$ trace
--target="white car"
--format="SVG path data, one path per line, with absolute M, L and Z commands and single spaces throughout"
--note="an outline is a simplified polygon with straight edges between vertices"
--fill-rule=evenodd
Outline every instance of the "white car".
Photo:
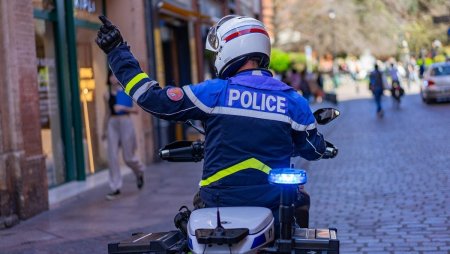
M 425 72 L 423 77 L 423 81 L 420 91 L 422 99 L 425 103 L 430 103 L 435 101 L 450 100 L 450 62 L 446 62 L 444 63 L 436 63 L 431 65 Z

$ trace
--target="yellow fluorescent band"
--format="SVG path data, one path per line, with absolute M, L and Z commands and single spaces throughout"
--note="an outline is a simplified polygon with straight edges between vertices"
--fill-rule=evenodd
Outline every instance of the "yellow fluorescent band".
M 146 78 L 148 78 L 148 75 L 144 73 L 139 73 L 141 74 L 138 74 L 134 77 L 126 84 L 125 89 L 126 94 L 130 95 L 129 94 L 132 88 L 139 82 L 143 79 Z
M 247 169 L 254 169 L 259 170 L 267 174 L 269 174 L 271 168 L 260 161 L 254 158 L 251 158 L 246 160 L 227 168 L 221 170 L 206 179 L 200 181 L 200 186 L 202 187 L 206 186 L 223 178 L 237 172 Z

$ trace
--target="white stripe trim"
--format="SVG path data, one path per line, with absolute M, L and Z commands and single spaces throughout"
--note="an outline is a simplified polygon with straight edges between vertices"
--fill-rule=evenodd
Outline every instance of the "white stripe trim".
M 269 120 L 273 120 L 287 123 L 291 123 L 290 118 L 287 116 L 280 114 L 261 111 L 257 111 L 253 110 L 236 108 L 226 107 L 215 107 L 212 112 L 212 113 L 216 114 L 241 116 L 250 117 Z
M 205 105 L 197 98 L 189 86 L 183 86 L 183 89 L 188 97 L 193 103 L 196 106 L 201 110 L 209 114 L 235 115 L 238 116 L 252 117 L 261 119 L 272 120 L 288 123 L 291 125 L 291 128 L 297 131 L 302 131 L 311 130 L 316 128 L 316 123 L 305 125 L 300 124 L 294 121 L 288 116 L 281 114 L 247 109 L 243 109 L 227 107 L 216 107 L 212 108 Z
M 256 75 L 261 76 L 263 75 L 261 70 L 254 70 L 253 72 L 252 70 L 252 75 Z
M 154 233 L 149 233 L 133 241 L 133 243 L 134 243 L 144 238 L 153 234 Z
M 310 132 L 306 131 L 307 137 L 306 136 L 306 141 L 313 147 L 316 154 L 320 155 L 320 157 L 318 159 L 322 158 L 323 154 L 318 152 L 316 148 L 310 141 L 308 138 L 309 137 L 309 133 Z M 320 136 L 320 134 L 318 131 L 317 134 L 318 135 Z
M 161 113 L 150 110 L 146 108 L 142 107 L 145 111 L 150 113 L 159 115 L 168 116 L 174 115 L 182 112 L 190 110 L 196 108 L 196 106 L 194 106 L 192 107 L 180 110 L 176 112 L 170 113 Z
M 293 130 L 302 131 L 311 130 L 316 128 L 316 123 L 314 123 L 307 125 L 303 125 L 298 123 L 294 121 L 292 121 L 291 125 Z
M 158 84 L 156 81 L 152 80 L 153 81 L 147 82 L 145 83 L 136 90 L 133 95 L 132 98 L 136 101 L 138 100 L 140 96 L 144 94 L 149 89 L 154 86 Z
M 186 85 L 188 86 L 183 86 L 182 89 L 183 89 L 185 93 L 195 106 L 196 106 L 201 110 L 209 114 L 213 111 L 213 108 L 211 108 L 203 104 L 194 94 L 190 87 L 190 86 Z

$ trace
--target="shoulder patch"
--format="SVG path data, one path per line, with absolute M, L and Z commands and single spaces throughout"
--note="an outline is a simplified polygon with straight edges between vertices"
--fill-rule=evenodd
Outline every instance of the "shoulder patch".
M 179 101 L 184 97 L 184 93 L 182 89 L 178 87 L 173 87 L 175 88 L 171 88 L 167 89 L 166 93 L 169 99 L 173 101 Z

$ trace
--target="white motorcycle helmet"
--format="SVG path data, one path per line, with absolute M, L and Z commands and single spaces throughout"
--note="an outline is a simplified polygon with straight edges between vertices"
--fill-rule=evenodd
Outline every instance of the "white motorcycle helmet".
M 264 25 L 259 21 L 253 18 L 234 15 L 222 17 L 217 24 L 210 28 L 206 41 L 206 50 L 212 51 L 215 55 L 214 65 L 216 69 L 216 73 L 219 78 L 224 79 L 234 75 L 238 70 L 244 64 L 250 59 L 259 60 L 259 68 L 268 68 L 270 60 L 270 52 L 271 50 L 270 39 Z

